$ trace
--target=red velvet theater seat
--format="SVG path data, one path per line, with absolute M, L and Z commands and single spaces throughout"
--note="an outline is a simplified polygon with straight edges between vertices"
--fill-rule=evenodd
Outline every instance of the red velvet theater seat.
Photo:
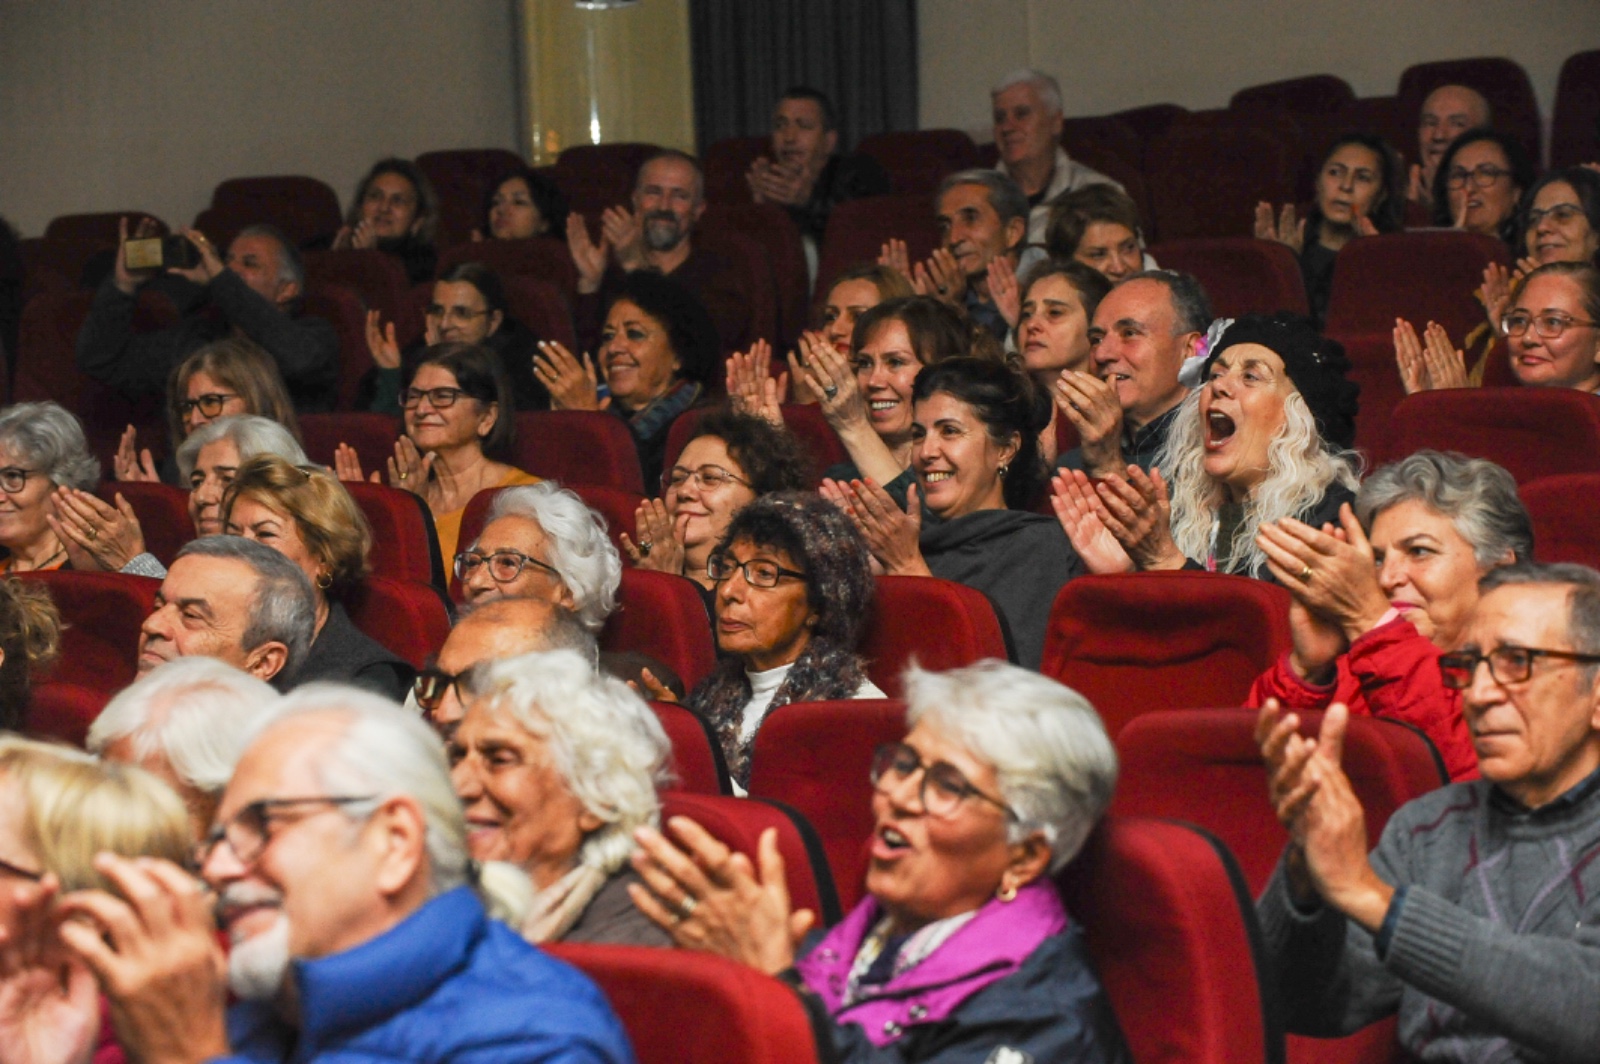
M 695 582 L 677 575 L 637 569 L 623 569 L 617 605 L 601 633 L 600 646 L 603 651 L 629 651 L 653 657 L 673 669 L 689 691 L 714 668 L 716 659 L 710 621 Z
M 816 404 L 785 404 L 781 408 L 786 428 L 800 441 L 811 464 L 814 484 L 820 484 L 821 477 L 828 468 L 848 460 L 848 454 L 835 432 L 827 423 Z M 701 408 L 687 411 L 675 419 L 669 430 L 665 454 L 665 467 L 669 470 L 677 463 L 683 449 L 691 439 L 700 421 L 712 410 Z M 658 491 L 658 486 L 650 485 L 651 492 Z
M 881 744 L 901 741 L 907 732 L 905 703 L 899 700 L 864 699 L 790 704 L 776 708 L 764 719 L 756 738 L 751 760 L 750 795 L 775 800 L 799 811 L 818 833 L 843 909 L 847 912 L 861 899 L 868 862 L 867 850 L 874 823 L 871 802 L 873 790 L 869 777 L 874 753 Z
M 660 150 L 655 144 L 620 142 L 594 145 L 576 145 L 563 150 L 557 159 L 552 176 L 565 195 L 573 211 L 596 216 L 607 207 L 631 204 L 631 195 L 635 185 L 638 171 L 645 161 Z
M 580 969 L 599 985 L 626 1030 L 640 1064 L 817 1064 L 819 1059 L 809 1016 L 793 989 L 736 961 L 694 951 L 554 942 L 541 948 Z
M 943 179 L 953 173 L 977 166 L 977 149 L 970 136 L 960 129 L 927 129 L 923 130 L 879 133 L 862 138 L 856 147 L 860 153 L 872 157 L 888 172 L 895 192 L 902 194 L 927 194 L 935 191 Z
M 666 733 L 672 748 L 673 769 L 677 778 L 674 785 L 664 789 L 707 795 L 731 795 L 728 773 L 720 747 L 711 729 L 703 719 L 681 704 L 651 701 L 651 706 Z
M 755 159 L 769 153 L 770 136 L 726 137 L 709 145 L 700 157 L 706 178 L 706 197 L 709 204 L 715 206 L 750 204 L 750 195 L 746 174 Z
M 1057 596 L 1047 633 L 1041 671 L 1083 694 L 1096 707 L 1113 739 L 1134 716 L 1159 709 L 1181 709 L 1243 703 L 1255 678 L 1291 646 L 1288 618 L 1290 596 L 1282 588 L 1261 580 L 1200 572 L 1179 571 L 1080 577 L 1069 582 Z
M 1146 178 L 1154 228 L 1165 240 L 1231 236 L 1248 230 L 1256 203 L 1264 200 L 1276 204 L 1292 199 L 1301 158 L 1301 131 L 1291 118 L 1278 114 L 1237 115 L 1220 113 L 1183 115 L 1147 146 Z
M 1504 242 L 1477 234 L 1450 230 L 1424 230 L 1385 234 L 1350 242 L 1339 253 L 1327 312 L 1326 333 L 1348 343 L 1351 338 L 1373 336 L 1389 341 L 1396 318 L 1405 318 L 1421 329 L 1429 320 L 1441 323 L 1458 344 L 1483 321 L 1483 311 L 1473 295 L 1482 282 L 1482 271 L 1491 262 L 1510 264 Z
M 506 296 L 507 314 L 525 326 L 539 339 L 557 341 L 572 352 L 578 348 L 569 297 L 555 284 L 530 275 L 508 274 L 499 277 Z M 415 322 L 420 326 L 424 324 L 428 305 L 432 304 L 434 281 L 412 286 L 408 297 Z M 403 346 L 420 339 L 423 335 L 420 331 L 415 337 L 396 336 Z
M 794 910 L 808 909 L 817 915 L 817 926 L 830 926 L 841 917 L 839 902 L 818 836 L 803 816 L 777 803 L 757 799 L 687 793 L 679 791 L 662 794 L 662 825 L 675 816 L 687 816 L 725 845 L 757 862 L 760 835 L 769 828 L 777 829 L 779 854 L 783 858 L 791 905 Z
M 331 286 L 341 286 L 355 292 L 368 310 L 379 310 L 385 323 L 394 322 L 399 335 L 408 336 L 420 332 L 420 325 L 413 318 L 408 296 L 410 284 L 403 268 L 395 258 L 371 248 L 331 250 L 307 252 L 304 257 L 308 291 Z
M 345 603 L 352 621 L 359 630 L 417 669 L 421 669 L 442 645 L 450 630 L 450 621 L 443 593 L 430 584 L 371 576 L 364 580 L 347 596 Z
M 27 734 L 59 740 L 80 747 L 85 744 L 87 732 L 114 692 L 63 681 L 50 681 L 35 685 L 31 693 L 30 704 L 22 730 Z
M 346 482 L 345 486 L 367 519 L 372 532 L 372 545 L 369 558 L 372 573 L 377 576 L 445 587 L 444 570 L 431 513 L 422 499 L 415 494 L 381 484 L 362 482 Z
M 1247 1061 L 1281 1064 L 1284 1054 L 1280 1019 L 1266 1014 L 1253 905 L 1232 858 L 1221 844 L 1197 829 L 1173 822 L 1114 816 L 1106 818 L 1089 838 L 1083 850 L 1057 878 L 1069 913 L 1083 928 L 1090 953 L 1136 1061 L 1147 1064 L 1236 1064 Z
M 170 566 L 179 549 L 194 537 L 194 527 L 188 511 L 188 491 L 164 483 L 132 481 L 127 482 L 103 481 L 95 491 L 99 497 L 114 506 L 116 496 L 120 494 L 133 509 L 141 530 L 147 551 L 155 556 L 163 565 Z
M 492 240 L 460 245 L 444 250 L 440 255 L 437 273 L 440 277 L 459 264 L 466 262 L 479 262 L 491 269 L 503 280 L 512 277 L 531 277 L 554 285 L 569 302 L 576 296 L 576 271 L 564 241 L 544 236 L 513 240 Z
M 732 205 L 709 206 L 696 230 L 708 234 L 733 231 L 759 244 L 772 276 L 777 315 L 777 333 L 761 337 L 771 341 L 775 350 L 786 351 L 793 348 L 801 331 L 810 325 L 810 282 L 804 246 L 799 230 L 784 208 L 775 204 L 736 203 Z
M 135 210 L 60 215 L 52 218 L 42 236 L 46 241 L 66 243 L 93 243 L 114 248 L 119 242 L 120 221 L 127 218 L 129 234 L 135 232 L 139 223 L 147 218 L 154 222 L 156 235 L 166 235 L 169 231 L 167 224 L 147 212 Z
M 328 283 L 307 291 L 303 306 L 305 315 L 322 318 L 332 324 L 338 337 L 340 369 L 335 408 L 341 410 L 353 410 L 365 374 L 374 364 L 366 339 L 365 325 L 366 313 L 364 303 L 357 292 L 343 285 Z
M 370 412 L 301 414 L 299 418 L 305 452 L 312 462 L 334 468 L 337 446 L 341 443 L 347 444 L 358 453 L 364 477 L 376 472 L 386 475 L 386 462 L 394 455 L 394 445 L 401 430 L 401 420 L 394 415 Z
M 1151 247 L 1150 253 L 1162 267 L 1192 274 L 1202 283 L 1218 318 L 1287 311 L 1303 315 L 1310 313 L 1298 262 L 1293 252 L 1281 243 L 1242 236 L 1165 242 Z
M 60 570 L 17 574 L 19 578 L 41 583 L 48 589 L 65 625 L 58 664 L 50 679 L 76 684 L 110 695 L 132 682 L 135 677 L 140 627 L 151 611 L 160 580 L 125 574 Z
M 233 178 L 219 183 L 213 191 L 209 212 L 238 228 L 262 222 L 275 225 L 297 246 L 333 235 L 344 222 L 337 195 L 326 183 L 313 177 L 294 175 Z M 197 223 L 197 227 L 218 241 L 218 236 Z
M 1600 399 L 1574 389 L 1517 387 L 1429 391 L 1406 397 L 1397 407 L 1382 459 L 1392 461 L 1425 447 L 1486 458 L 1503 466 L 1522 484 L 1538 478 L 1568 474 L 1600 472 Z
M 1573 54 L 1562 65 L 1558 81 L 1552 119 L 1550 156 L 1552 168 L 1572 166 L 1600 159 L 1600 49 Z
M 961 584 L 930 577 L 877 576 L 875 600 L 861 639 L 860 652 L 867 661 L 869 678 L 892 698 L 901 696 L 901 674 L 913 656 L 923 668 L 937 671 L 975 663 L 986 658 L 1011 659 L 1002 623 L 985 594 Z
M 1355 100 L 1354 91 L 1344 79 L 1330 74 L 1321 74 L 1301 77 L 1258 85 L 1236 91 L 1230 99 L 1229 109 L 1236 111 L 1263 110 L 1284 112 L 1296 115 L 1309 114 L 1324 114 L 1337 112 Z
M 926 259 L 940 243 L 931 195 L 926 194 L 868 197 L 839 204 L 831 213 L 820 249 L 816 288 L 813 294 L 813 312 L 819 312 L 834 281 L 846 270 L 864 263 L 876 263 L 883 245 L 892 238 L 904 240 L 912 263 Z
M 1541 562 L 1572 562 L 1600 568 L 1600 508 L 1595 505 L 1600 496 L 1600 473 L 1542 477 L 1520 486 L 1520 495 L 1532 519 L 1537 558 Z
M 537 411 L 517 413 L 515 455 L 512 464 L 544 478 L 555 479 L 565 484 L 595 484 L 643 494 L 644 487 L 634 440 L 625 422 L 613 414 L 594 411 Z
M 1536 166 L 1542 158 L 1539 108 L 1528 74 L 1520 64 L 1508 58 L 1494 57 L 1476 57 L 1420 63 L 1407 68 L 1400 76 L 1397 95 L 1410 114 L 1419 114 L 1427 95 L 1440 86 L 1458 84 L 1473 88 L 1484 96 L 1492 107 L 1494 128 L 1505 132 L 1521 143 Z

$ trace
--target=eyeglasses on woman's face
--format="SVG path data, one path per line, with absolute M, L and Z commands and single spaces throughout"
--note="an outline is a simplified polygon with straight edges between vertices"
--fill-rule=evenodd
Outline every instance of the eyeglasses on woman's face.
M 532 566 L 560 579 L 560 574 L 553 566 L 516 550 L 503 549 L 488 553 L 472 550 L 460 552 L 454 556 L 454 567 L 457 578 L 464 582 L 486 564 L 488 573 L 495 582 L 503 584 L 516 580 L 527 566 Z
M 1447 187 L 1454 189 L 1464 188 L 1470 182 L 1474 188 L 1484 189 L 1490 187 L 1501 179 L 1511 175 L 1511 171 L 1485 162 L 1470 170 L 1460 167 L 1454 167 L 1447 173 Z
M 1595 327 L 1598 323 L 1571 317 L 1560 313 L 1548 312 L 1536 315 L 1521 311 L 1511 311 L 1501 318 L 1501 329 L 1509 337 L 1515 338 L 1524 335 L 1531 327 L 1542 339 L 1554 339 L 1559 337 L 1570 327 Z
M 187 418 L 198 408 L 204 417 L 211 418 L 219 417 L 228 401 L 241 398 L 235 393 L 205 393 L 194 398 L 180 401 L 177 406 L 180 418 Z
M 919 799 L 927 814 L 941 818 L 954 817 L 965 799 L 976 798 L 996 806 L 1010 819 L 1016 819 L 1016 815 L 1006 803 L 985 793 L 969 782 L 959 770 L 947 762 L 941 761 L 925 764 L 917 750 L 904 743 L 886 743 L 877 748 L 870 772 L 871 784 L 881 792 L 888 792 L 920 772 Z
M 663 474 L 661 484 L 663 493 L 680 489 L 691 480 L 696 481 L 702 490 L 713 491 L 735 483 L 750 487 L 749 482 L 720 466 L 712 464 L 706 464 L 694 469 L 676 466 Z
M 742 572 L 746 584 L 754 588 L 770 589 L 776 587 L 783 578 L 804 580 L 807 574 L 780 566 L 766 559 L 755 559 L 742 563 L 737 562 L 727 554 L 714 554 L 707 560 L 707 575 L 715 583 L 719 584 L 731 577 L 736 570 Z
M 425 397 L 435 410 L 449 409 L 462 397 L 468 394 L 463 389 L 448 387 L 437 387 L 428 389 L 408 388 L 403 395 L 402 406 L 407 409 L 415 408 Z

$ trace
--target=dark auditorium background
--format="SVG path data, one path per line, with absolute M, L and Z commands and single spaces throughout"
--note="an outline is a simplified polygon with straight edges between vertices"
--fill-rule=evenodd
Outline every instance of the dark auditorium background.
M 136 207 L 173 221 L 193 219 L 219 180 L 243 174 L 302 173 L 321 178 L 345 197 L 374 158 L 456 147 L 503 147 L 529 154 L 540 101 L 522 88 L 583 52 L 582 36 L 572 32 L 571 0 L 138 0 L 0 0 L 0 213 L 26 236 L 38 236 L 54 215 Z M 1600 45 L 1600 4 L 1592 0 L 1361 0 L 1299 4 L 1270 0 L 916 0 L 913 62 L 891 64 L 916 71 L 916 115 L 920 127 L 962 127 L 987 140 L 989 85 L 1021 65 L 1040 67 L 1060 79 L 1068 115 L 1094 115 L 1167 100 L 1195 109 L 1225 106 L 1237 88 L 1304 74 L 1337 73 L 1361 96 L 1390 95 L 1402 70 L 1415 62 L 1478 55 L 1504 55 L 1525 67 L 1548 122 L 1560 63 L 1574 52 Z M 651 29 L 627 35 L 615 58 L 601 57 L 602 76 L 620 78 L 637 126 L 681 132 L 640 139 L 692 148 L 688 70 L 691 11 L 699 0 L 642 0 Z M 793 0 L 736 0 L 781 14 L 813 6 Z M 542 19 L 559 24 L 541 43 L 529 30 Z

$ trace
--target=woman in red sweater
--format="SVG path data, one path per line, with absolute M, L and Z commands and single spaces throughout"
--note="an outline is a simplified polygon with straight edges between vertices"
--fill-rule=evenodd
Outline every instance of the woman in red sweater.
M 1455 646 L 1478 599 L 1478 580 L 1494 567 L 1532 558 L 1531 522 L 1508 471 L 1486 460 L 1424 450 L 1376 471 L 1361 487 L 1354 510 L 1341 508 L 1341 527 L 1318 530 L 1289 518 L 1263 527 L 1257 540 L 1276 579 L 1290 591 L 1294 649 L 1254 682 L 1250 706 L 1275 698 L 1287 709 L 1315 709 L 1343 701 L 1352 711 L 1399 720 L 1422 730 L 1438 749 L 1453 782 L 1478 777 L 1473 742 L 1461 714 L 1460 692 L 1443 686 L 1436 663 L 1441 652 Z

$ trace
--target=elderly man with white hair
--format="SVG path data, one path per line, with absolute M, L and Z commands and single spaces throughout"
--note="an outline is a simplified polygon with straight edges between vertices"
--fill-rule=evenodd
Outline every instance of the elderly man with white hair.
M 660 805 L 656 787 L 665 780 L 670 746 L 658 719 L 641 698 L 621 681 L 596 673 L 592 662 L 569 649 L 521 656 L 480 667 L 468 677 L 468 708 L 450 743 L 453 783 L 466 811 L 469 852 L 480 862 L 507 862 L 525 871 L 522 885 L 535 893 L 521 929 L 530 941 L 569 941 L 669 947 L 672 939 L 631 903 L 627 886 L 640 881 L 627 862 L 635 847 L 633 829 L 658 824 Z
M 214 658 L 197 656 L 173 659 L 144 674 L 110 701 L 91 726 L 87 738 L 88 749 L 105 760 L 138 765 L 165 781 L 182 797 L 199 838 L 208 830 L 218 801 L 228 782 L 246 738 L 271 715 L 280 696 L 268 683 Z
M 1071 159 L 1059 143 L 1063 125 L 1063 102 L 1056 78 L 1037 70 L 1026 68 L 1010 73 L 991 89 L 995 143 L 1001 159 L 995 169 L 1013 179 L 1028 199 L 1030 211 L 1027 239 L 1029 244 L 1044 244 L 1051 202 L 1062 194 L 1097 182 L 1122 187 L 1106 175 Z
M 220 804 L 213 829 L 198 851 L 201 873 L 214 898 L 176 865 L 101 857 L 98 865 L 121 895 L 89 890 L 63 900 L 62 940 L 95 971 L 109 999 L 119 1041 L 131 1058 L 156 1064 L 193 1064 L 221 1058 L 254 1063 L 329 1059 L 437 1062 L 629 1064 L 633 1059 L 625 1034 L 600 992 L 586 977 L 537 950 L 489 914 L 477 867 L 468 854 L 465 822 L 438 741 L 426 724 L 380 696 L 340 685 L 312 683 L 283 698 L 277 715 L 249 741 Z M 233 943 L 226 961 L 216 940 L 214 917 Z M 239 999 L 223 1017 L 228 989 Z

